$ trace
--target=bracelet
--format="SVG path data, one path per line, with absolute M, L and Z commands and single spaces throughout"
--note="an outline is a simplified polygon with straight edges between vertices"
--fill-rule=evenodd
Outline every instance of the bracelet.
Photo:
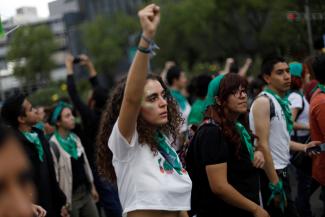
M 159 49 L 159 48 L 155 42 L 153 40 L 146 37 L 142 34 L 141 37 L 145 42 L 149 44 L 149 47 L 148 48 L 140 47 L 139 45 L 138 49 L 139 51 L 147 54 L 148 53 L 150 53 L 151 57 L 155 55 L 156 54 L 154 50 Z
M 150 45 L 153 43 L 154 43 L 153 40 L 146 37 L 145 37 L 142 33 L 141 38 Z
M 152 53 L 151 52 L 150 48 L 146 48 L 139 46 L 138 48 L 138 52 L 139 51 L 146 54 Z

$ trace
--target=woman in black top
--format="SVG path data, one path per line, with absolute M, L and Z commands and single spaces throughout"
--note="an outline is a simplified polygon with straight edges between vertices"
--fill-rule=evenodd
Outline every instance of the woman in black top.
M 206 118 L 204 122 L 198 130 L 192 140 L 188 150 L 186 162 L 188 171 L 193 183 L 191 205 L 193 214 L 195 214 L 199 217 L 234 216 L 247 217 L 245 216 L 266 217 L 270 215 L 259 205 L 259 191 L 258 172 L 256 167 L 263 167 L 263 160 L 260 152 L 254 152 L 251 136 L 247 131 L 247 83 L 245 79 L 236 74 L 231 73 L 224 76 L 220 75 L 210 82 L 209 86 L 208 95 L 206 99 Z

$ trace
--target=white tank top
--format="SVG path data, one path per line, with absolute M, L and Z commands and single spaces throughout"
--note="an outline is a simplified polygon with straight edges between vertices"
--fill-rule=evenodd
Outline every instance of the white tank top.
M 268 142 L 272 157 L 275 169 L 282 169 L 286 167 L 290 162 L 290 149 L 289 145 L 290 141 L 290 136 L 287 130 L 286 119 L 283 111 L 280 105 L 273 95 L 263 91 L 260 95 L 264 95 L 267 94 L 274 104 L 275 114 L 272 118 L 270 122 L 270 129 Z M 255 103 L 253 103 L 250 112 L 249 117 L 250 127 L 253 133 L 255 134 L 254 118 L 252 112 Z

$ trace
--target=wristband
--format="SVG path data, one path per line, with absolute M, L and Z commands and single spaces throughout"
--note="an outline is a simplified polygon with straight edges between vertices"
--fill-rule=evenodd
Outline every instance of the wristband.
M 151 53 L 151 50 L 149 48 L 145 48 L 140 46 L 138 47 L 138 51 L 139 51 L 143 53 L 147 54 Z
M 148 48 L 138 47 L 138 50 L 141 52 L 146 53 L 150 53 L 151 57 L 155 55 L 156 54 L 154 50 L 159 49 L 159 48 L 155 42 L 153 40 L 146 37 L 142 34 L 141 37 L 145 42 L 149 44 L 149 47 Z
M 143 33 L 141 36 L 141 38 L 145 41 L 149 44 L 149 45 L 153 43 L 155 42 L 153 40 L 148 38 L 146 36 L 145 37 Z

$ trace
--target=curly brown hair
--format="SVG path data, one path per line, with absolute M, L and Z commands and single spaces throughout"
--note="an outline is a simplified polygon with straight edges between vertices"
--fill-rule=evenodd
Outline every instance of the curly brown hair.
M 213 106 L 208 107 L 205 114 L 206 118 L 210 118 L 220 125 L 223 134 L 228 142 L 235 147 L 237 155 L 242 145 L 241 138 L 235 127 L 235 123 L 227 118 L 224 108 L 228 98 L 232 94 L 233 94 L 241 87 L 245 89 L 247 94 L 247 89 L 248 83 L 246 79 L 234 73 L 228 73 L 221 81 L 218 93 L 218 97 L 219 103 L 215 103 Z M 249 129 L 248 118 L 248 112 L 239 116 L 238 121 L 246 128 L 248 132 L 252 135 Z
M 102 115 L 102 116 L 96 143 L 97 147 L 97 164 L 100 174 L 112 182 L 116 182 L 116 176 L 112 161 L 113 154 L 108 147 L 107 143 L 114 125 L 118 118 L 124 94 L 126 82 L 126 76 L 117 83 L 106 103 L 106 107 Z M 183 120 L 179 111 L 177 103 L 170 94 L 167 87 L 159 75 L 149 74 L 148 73 L 147 80 L 157 80 L 161 84 L 167 95 L 167 101 L 168 123 L 158 128 L 167 136 L 172 138 L 172 145 L 174 145 L 179 132 L 179 128 Z M 153 153 L 156 154 L 158 146 L 157 145 L 154 136 L 157 129 L 156 127 L 152 127 L 152 125 L 142 118 L 140 113 L 137 123 L 137 130 L 139 134 L 139 143 L 149 145 Z

